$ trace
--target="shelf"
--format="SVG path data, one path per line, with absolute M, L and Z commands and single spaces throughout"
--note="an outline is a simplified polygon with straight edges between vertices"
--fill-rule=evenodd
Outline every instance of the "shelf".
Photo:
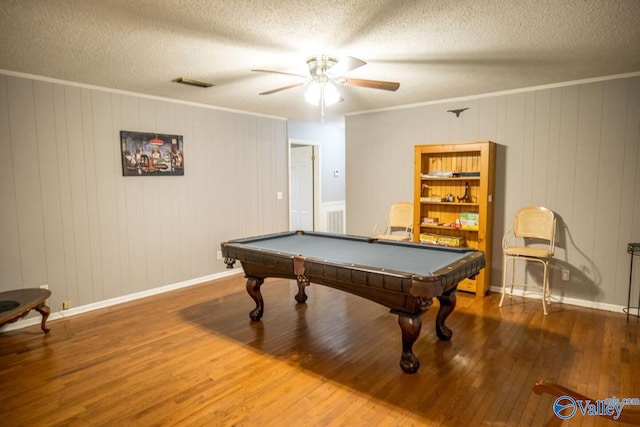
M 474 232 L 478 232 L 480 230 L 467 229 L 450 227 L 431 224 L 420 224 L 420 228 L 437 229 L 441 230 L 462 231 Z
M 424 205 L 441 205 L 458 206 L 462 206 L 477 207 L 480 205 L 477 203 L 455 202 L 445 202 L 425 201 L 421 201 L 420 203 Z
M 424 181 L 480 181 L 482 177 L 425 177 L 421 176 L 421 180 Z

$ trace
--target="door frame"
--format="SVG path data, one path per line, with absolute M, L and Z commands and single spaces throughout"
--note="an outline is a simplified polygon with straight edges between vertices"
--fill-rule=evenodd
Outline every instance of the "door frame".
M 291 208 L 291 149 L 292 145 L 301 145 L 312 146 L 313 156 L 313 186 L 312 190 L 313 194 L 313 230 L 319 230 L 320 222 L 320 192 L 321 188 L 320 159 L 320 143 L 313 141 L 289 138 L 289 141 L 287 149 L 288 167 L 287 171 L 288 193 L 289 206 L 287 211 L 288 223 L 288 228 L 290 228 L 291 222 L 290 214 Z

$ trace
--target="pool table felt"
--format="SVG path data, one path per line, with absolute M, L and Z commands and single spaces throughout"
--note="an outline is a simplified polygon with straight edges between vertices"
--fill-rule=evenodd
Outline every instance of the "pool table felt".
M 398 244 L 380 241 L 371 243 L 363 239 L 345 237 L 341 238 L 320 236 L 311 234 L 289 234 L 270 238 L 256 239 L 246 243 L 250 246 L 261 249 L 312 258 L 334 263 L 351 264 L 424 276 L 430 276 L 435 272 L 471 254 L 474 250 L 467 250 L 442 247 L 432 247 L 415 244 Z

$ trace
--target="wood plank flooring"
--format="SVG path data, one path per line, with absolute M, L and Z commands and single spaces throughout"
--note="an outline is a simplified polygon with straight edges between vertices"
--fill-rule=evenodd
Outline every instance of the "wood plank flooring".
M 422 332 L 413 349 L 422 362 L 418 374 L 405 375 L 398 366 L 401 349 L 401 335 L 396 316 L 378 304 L 319 285 L 309 286 L 307 305 L 295 304 L 296 285 L 288 280 L 267 279 L 262 288 L 266 312 L 261 322 L 250 322 L 248 314 L 254 305 L 244 288 L 244 278 L 239 275 L 48 323 L 52 332 L 46 337 L 37 326 L 0 333 L 0 424 L 11 426 L 163 425 L 266 426 L 540 426 L 553 417 L 551 397 L 534 395 L 532 387 L 538 379 L 548 379 L 593 397 L 640 397 L 640 322 L 634 317 L 627 323 L 624 315 L 555 303 L 546 317 L 538 300 L 515 298 L 498 309 L 499 294 L 481 298 L 458 292 L 458 305 L 447 323 L 454 331 L 452 342 L 438 342 L 434 329 L 435 309 L 424 315 Z M 610 425 L 610 421 L 577 415 L 565 425 Z

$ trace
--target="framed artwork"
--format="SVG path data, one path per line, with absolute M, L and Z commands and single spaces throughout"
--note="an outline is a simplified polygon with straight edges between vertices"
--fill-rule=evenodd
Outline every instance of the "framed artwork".
M 175 135 L 126 131 L 120 131 L 123 176 L 184 176 L 184 163 L 183 140 L 182 135 Z

